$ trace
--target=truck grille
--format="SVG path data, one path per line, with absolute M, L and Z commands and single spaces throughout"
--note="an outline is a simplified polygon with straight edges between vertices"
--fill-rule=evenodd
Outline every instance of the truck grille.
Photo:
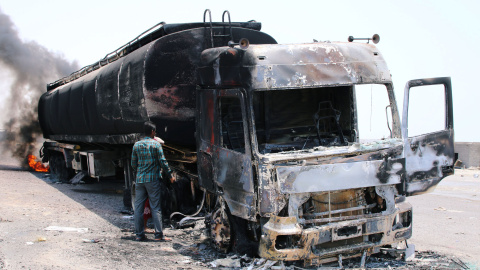
M 333 192 L 328 192 L 312 194 L 310 199 L 302 205 L 302 209 L 303 213 L 299 212 L 299 217 L 304 220 L 301 223 L 315 225 L 322 225 L 327 223 L 348 220 L 361 218 L 367 216 L 371 216 L 372 210 L 378 205 L 370 198 L 366 198 L 371 196 L 369 190 L 363 188 L 361 189 L 345 190 Z

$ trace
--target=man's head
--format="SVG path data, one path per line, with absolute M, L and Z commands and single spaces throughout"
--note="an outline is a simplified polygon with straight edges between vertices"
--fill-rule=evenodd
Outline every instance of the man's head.
M 145 135 L 153 138 L 155 134 L 156 129 L 156 125 L 152 122 L 150 121 L 148 121 L 144 123 L 144 129 Z

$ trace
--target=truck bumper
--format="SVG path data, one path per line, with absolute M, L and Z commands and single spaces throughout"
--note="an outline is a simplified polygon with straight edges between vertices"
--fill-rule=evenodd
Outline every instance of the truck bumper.
M 264 226 L 259 248 L 259 252 L 261 257 L 271 260 L 283 260 L 287 261 L 300 260 L 304 260 L 310 264 L 317 264 L 335 261 L 337 256 L 341 254 L 343 258 L 358 256 L 365 251 L 370 254 L 378 252 L 380 247 L 386 245 L 400 242 L 411 237 L 412 233 L 411 210 L 412 208 L 410 204 L 406 202 L 396 203 L 395 211 L 390 214 L 367 215 L 363 218 L 326 224 L 303 229 L 299 223 L 296 217 L 284 217 L 272 216 Z M 277 240 L 280 236 L 281 238 L 290 237 L 293 241 L 289 248 L 282 248 L 281 245 L 277 245 Z

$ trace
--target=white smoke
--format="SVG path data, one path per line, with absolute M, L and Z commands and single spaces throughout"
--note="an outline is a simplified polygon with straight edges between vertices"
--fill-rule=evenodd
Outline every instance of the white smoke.
M 12 155 L 22 160 L 29 154 L 37 154 L 33 152 L 38 149 L 38 144 L 41 140 L 41 130 L 38 121 L 38 100 L 42 93 L 46 92 L 46 84 L 66 75 L 78 69 L 78 63 L 67 61 L 62 55 L 50 51 L 44 47 L 33 41 L 24 41 L 20 38 L 15 26 L 8 15 L 0 9 L 0 78 L 8 77 L 7 81 L 1 80 L 2 94 L 0 98 L 4 99 L 2 109 L 4 134 L 3 147 L 10 151 Z

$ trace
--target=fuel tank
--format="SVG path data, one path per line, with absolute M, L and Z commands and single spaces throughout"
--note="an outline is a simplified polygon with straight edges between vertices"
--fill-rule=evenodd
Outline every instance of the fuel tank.
M 197 67 L 201 64 L 201 51 L 213 47 L 226 46 L 230 40 L 238 43 L 241 38 L 247 38 L 251 44 L 277 44 L 272 37 L 260 31 L 261 24 L 253 21 L 244 23 L 214 23 L 166 24 L 149 34 L 134 40 L 108 55 L 103 59 L 47 86 L 47 92 L 41 96 L 38 107 L 39 119 L 44 138 L 63 142 L 88 143 L 132 144 L 143 132 L 143 123 L 149 119 L 157 125 L 157 134 L 168 143 L 191 147 L 195 147 L 195 91 L 197 83 Z

